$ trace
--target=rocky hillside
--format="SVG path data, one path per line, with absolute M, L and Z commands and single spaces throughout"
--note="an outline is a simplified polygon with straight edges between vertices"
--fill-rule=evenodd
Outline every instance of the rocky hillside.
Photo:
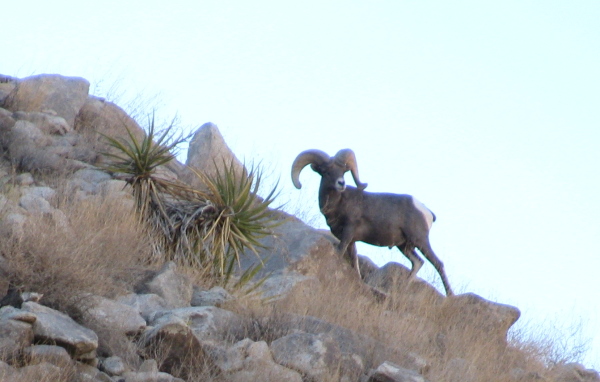
M 507 336 L 520 314 L 518 308 L 486 300 L 471 292 L 447 298 L 422 279 L 407 283 L 408 269 L 394 262 L 380 268 L 362 258 L 363 280 L 334 252 L 335 239 L 329 233 L 313 229 L 295 217 L 279 212 L 280 225 L 264 240 L 258 257 L 248 252 L 240 264 L 240 273 L 261 261 L 265 264 L 255 279 L 261 281 L 253 293 L 219 287 L 194 270 L 153 255 L 146 228 L 135 218 L 130 186 L 102 170 L 108 148 L 103 135 L 127 138 L 127 127 L 137 138 L 144 135 L 143 129 L 117 105 L 90 94 L 87 80 L 47 74 L 20 79 L 0 75 L 0 233 L 3 243 L 0 247 L 0 316 L 0 381 L 357 381 L 550 381 L 561 382 L 600 381 L 598 372 L 553 356 L 538 343 Z M 215 173 L 215 163 L 233 160 L 241 174 L 242 166 L 231 153 L 215 125 L 207 123 L 196 132 L 191 142 L 186 165 L 174 162 L 158 169 L 160 176 L 200 187 L 189 168 L 205 173 Z

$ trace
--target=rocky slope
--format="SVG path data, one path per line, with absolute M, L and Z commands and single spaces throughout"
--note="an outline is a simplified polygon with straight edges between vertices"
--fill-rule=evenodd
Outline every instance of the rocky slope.
M 61 312 L 44 305 L 44 297 L 11 286 L 9 261 L 0 256 L 0 323 L 0 381 L 43 380 L 132 381 L 158 381 L 199 380 L 192 370 L 182 370 L 181 365 L 190 360 L 217 381 L 427 381 L 435 361 L 448 365 L 447 381 L 474 381 L 469 361 L 452 352 L 450 343 L 463 338 L 465 347 L 483 344 L 491 361 L 511 351 L 506 334 L 521 314 L 517 308 L 485 300 L 473 293 L 446 298 L 421 279 L 406 285 L 407 268 L 393 262 L 379 269 L 363 258 L 364 280 L 360 279 L 334 252 L 335 239 L 327 232 L 315 230 L 294 217 L 280 213 L 285 222 L 263 241 L 265 248 L 258 253 L 265 265 L 259 276 L 268 276 L 261 289 L 263 300 L 282 301 L 325 295 L 333 285 L 344 287 L 353 303 L 375 304 L 400 296 L 397 310 L 382 310 L 387 320 L 417 322 L 427 354 L 420 354 L 320 318 L 285 311 L 277 315 L 276 330 L 268 330 L 270 322 L 227 308 L 235 304 L 235 297 L 221 287 L 202 288 L 170 261 L 150 271 L 124 294 L 111 299 L 87 292 L 73 311 Z M 0 164 L 0 172 L 4 193 L 0 195 L 0 234 L 3 239 L 22 235 L 30 219 L 41 219 L 69 231 L 71 222 L 55 201 L 64 193 L 72 200 L 111 198 L 121 200 L 124 208 L 132 208 L 132 200 L 124 181 L 114 179 L 99 168 L 102 135 L 125 136 L 125 126 L 140 137 L 144 130 L 118 106 L 88 94 L 89 84 L 85 79 L 46 74 L 20 79 L 0 75 L 0 143 L 3 155 Z M 174 163 L 160 170 L 164 176 L 193 183 L 188 166 L 210 174 L 215 164 L 234 158 L 215 125 L 208 123 L 199 128 L 192 141 L 186 165 Z M 507 374 L 515 381 L 600 381 L 598 373 L 575 363 L 555 367 L 544 376 L 513 365 Z M 59 173 L 65 180 L 60 189 L 44 183 L 41 177 Z M 241 271 L 259 262 L 257 256 L 244 256 Z

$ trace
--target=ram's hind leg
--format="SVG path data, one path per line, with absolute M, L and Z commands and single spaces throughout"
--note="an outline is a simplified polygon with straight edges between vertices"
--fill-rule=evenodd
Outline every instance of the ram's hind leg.
M 403 246 L 405 247 L 398 246 L 401 252 L 408 258 L 412 265 L 408 280 L 411 281 L 413 280 L 420 269 L 424 265 L 424 260 L 414 251 L 414 246 L 408 245 Z
M 422 245 L 418 247 L 421 252 L 434 267 L 440 276 L 447 296 L 451 296 L 454 295 L 449 283 L 444 269 L 444 265 L 442 261 L 436 256 L 431 247 L 428 241 Z

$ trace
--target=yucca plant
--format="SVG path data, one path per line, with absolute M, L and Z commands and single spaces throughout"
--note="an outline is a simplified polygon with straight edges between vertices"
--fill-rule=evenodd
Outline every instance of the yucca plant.
M 131 185 L 140 217 L 144 219 L 151 213 L 150 208 L 158 209 L 161 214 L 165 215 L 162 193 L 168 192 L 175 186 L 170 182 L 155 175 L 156 168 L 173 160 L 175 156 L 172 151 L 180 144 L 190 138 L 181 136 L 174 138 L 172 122 L 157 138 L 155 134 L 155 121 L 153 114 L 149 122 L 148 133 L 139 141 L 129 129 L 125 127 L 130 140 L 111 137 L 104 135 L 111 147 L 116 149 L 116 153 L 106 151 L 104 155 L 112 159 L 110 163 L 104 166 L 104 170 L 117 174 L 118 178 L 125 180 Z
M 243 253 L 248 251 L 258 255 L 257 249 L 263 246 L 259 240 L 270 233 L 280 222 L 271 206 L 277 193 L 277 184 L 272 188 L 265 199 L 257 195 L 262 183 L 262 173 L 259 167 L 252 166 L 250 170 L 237 171 L 233 163 L 216 166 L 216 175 L 210 176 L 192 170 L 205 186 L 205 190 L 198 190 L 182 183 L 164 180 L 156 176 L 156 167 L 166 164 L 174 158 L 171 151 L 185 138 L 173 139 L 170 125 L 155 141 L 154 118 L 149 122 L 149 131 L 140 142 L 128 129 L 129 140 L 106 137 L 110 146 L 116 149 L 116 153 L 105 153 L 113 161 L 104 168 L 128 182 L 132 187 L 140 217 L 149 223 L 159 233 L 161 252 L 168 257 L 180 263 L 200 269 L 217 278 L 224 284 L 228 283 Z M 233 286 L 240 287 L 247 283 L 262 267 L 261 263 L 244 272 Z
M 263 246 L 259 240 L 272 233 L 273 229 L 283 222 L 276 218 L 276 209 L 270 208 L 277 195 L 277 182 L 270 190 L 265 199 L 257 195 L 262 183 L 263 175 L 259 166 L 251 166 L 249 171 L 236 172 L 233 162 L 220 166 L 215 166 L 217 173 L 211 177 L 197 172 L 196 174 L 209 190 L 206 195 L 208 203 L 218 211 L 215 218 L 209 225 L 203 240 L 211 251 L 205 253 L 213 263 L 214 270 L 227 281 L 235 264 L 239 264 L 242 253 L 249 251 L 258 256 L 257 250 Z

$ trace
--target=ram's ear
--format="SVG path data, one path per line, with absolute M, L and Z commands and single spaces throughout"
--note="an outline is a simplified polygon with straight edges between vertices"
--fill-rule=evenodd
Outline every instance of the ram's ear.
M 319 168 L 321 167 L 315 164 L 311 164 L 310 166 L 313 171 L 319 173 L 317 174 L 321 174 L 322 172 L 321 168 Z

